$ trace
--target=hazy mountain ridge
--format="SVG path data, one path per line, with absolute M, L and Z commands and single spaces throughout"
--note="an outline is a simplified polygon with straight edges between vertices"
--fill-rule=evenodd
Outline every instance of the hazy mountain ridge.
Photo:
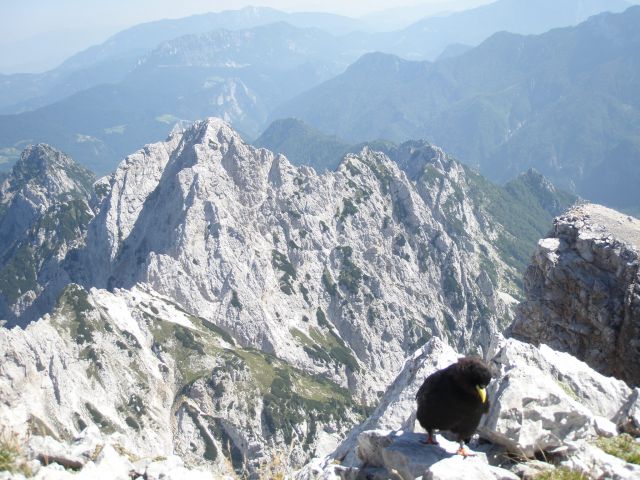
M 0 113 L 18 113 L 22 110 L 38 108 L 59 100 L 79 91 L 104 83 L 115 83 L 121 81 L 137 64 L 139 58 L 145 55 L 162 43 L 186 35 L 195 35 L 209 32 L 218 29 L 241 30 L 278 22 L 286 22 L 302 28 L 319 27 L 334 33 L 343 33 L 356 28 L 358 22 L 347 17 L 323 13 L 287 13 L 264 7 L 247 7 L 242 9 L 197 15 L 175 20 L 163 20 L 141 24 L 127 29 L 112 36 L 101 44 L 89 48 L 69 58 L 57 68 L 43 74 L 26 74 L 0 75 L 4 85 L 0 92 Z
M 640 123 L 639 105 L 633 79 L 638 66 L 639 39 L 636 28 L 640 15 L 640 7 L 633 7 L 621 14 L 601 14 L 576 27 L 560 29 L 538 36 L 525 37 L 504 33 L 497 34 L 470 52 L 433 64 L 408 61 L 380 53 L 364 56 L 341 75 L 299 96 L 277 112 L 280 117 L 296 117 L 329 134 L 337 134 L 351 142 L 383 137 L 398 141 L 411 138 L 425 138 L 444 147 L 462 161 L 476 167 L 491 178 L 505 181 L 530 167 L 534 167 L 561 187 L 575 189 L 581 196 L 613 205 L 634 207 L 638 203 L 633 186 L 639 173 L 632 159 L 638 157 L 638 138 L 633 129 Z
M 589 17 L 604 11 L 619 12 L 630 6 L 626 0 L 583 0 L 558 2 L 553 0 L 540 0 L 533 2 L 526 0 L 498 0 L 498 1 L 446 16 L 423 19 L 396 33 L 391 34 L 392 40 L 388 46 L 381 46 L 388 41 L 382 35 L 382 45 L 375 49 L 388 53 L 392 53 L 407 59 L 418 60 L 435 60 L 450 44 L 459 43 L 476 46 L 496 32 L 505 31 L 521 34 L 541 34 L 553 28 L 575 25 L 584 21 Z
M 248 138 L 255 138 L 264 127 L 268 119 L 283 115 L 279 106 L 298 94 L 334 76 L 363 53 L 378 50 L 397 53 L 414 58 L 411 48 L 403 46 L 406 39 L 414 39 L 421 45 L 433 45 L 428 39 L 434 30 L 416 27 L 381 35 L 361 32 L 335 36 L 305 26 L 323 27 L 333 16 L 265 13 L 258 9 L 224 12 L 197 19 L 185 19 L 143 25 L 118 34 L 101 46 L 91 49 L 54 71 L 38 76 L 6 77 L 0 93 L 12 102 L 33 97 L 34 101 L 5 111 L 23 113 L 0 116 L 0 160 L 9 164 L 16 159 L 22 145 L 40 142 L 52 144 L 68 152 L 100 174 L 110 172 L 120 158 L 146 143 L 163 139 L 176 121 L 219 116 L 229 121 Z M 469 151 L 488 155 L 496 142 L 508 135 L 518 137 L 519 111 L 530 107 L 518 104 L 513 119 L 503 120 L 505 106 L 494 99 L 481 99 L 442 114 L 427 131 L 420 127 L 422 113 L 413 111 L 415 102 L 399 99 L 399 103 L 389 102 L 393 107 L 385 124 L 394 126 L 391 140 L 428 137 L 465 160 L 465 154 L 452 139 L 460 138 L 457 129 L 465 130 L 480 118 L 488 124 L 478 137 L 464 146 Z M 461 93 L 455 89 L 479 87 L 466 84 L 476 72 L 446 71 L 427 90 L 452 101 Z M 458 25 L 460 18 L 491 12 L 513 9 L 520 0 L 501 0 L 495 4 L 433 20 Z M 587 6 L 577 13 L 586 0 L 576 0 L 561 6 L 563 21 L 605 8 L 600 2 Z M 374 124 L 383 109 L 373 106 L 357 119 L 365 126 Z M 609 100 L 603 97 L 588 115 L 578 114 L 580 118 L 602 118 Z M 632 116 L 619 104 L 618 111 L 626 119 L 615 127 L 624 131 Z M 440 100 L 422 99 L 424 108 L 439 111 Z M 619 158 L 636 147 L 632 140 L 618 149 Z M 59 92 L 47 99 L 46 91 L 52 81 L 59 86 Z M 348 125 L 337 134 L 353 141 Z M 413 88 L 419 93 L 425 89 L 421 79 Z M 527 168 L 528 164 L 509 173 L 511 178 Z M 285 27 L 282 20 L 306 27 Z M 374 70 L 370 74 L 375 77 L 391 77 Z M 439 49 L 461 40 L 453 37 Z M 353 97 L 366 101 L 365 91 Z M 152 62 L 169 60 L 170 67 Z M 364 141 L 376 137 L 368 135 L 355 141 Z M 384 88 L 390 88 L 399 81 L 395 79 Z M 612 184 L 621 179 L 614 177 L 607 180 Z M 267 17 L 271 23 L 260 25 Z M 519 143 L 530 141 L 526 135 Z M 388 68 L 407 69 L 397 65 Z M 597 149 L 600 140 L 593 140 Z
M 109 173 L 125 155 L 146 143 L 164 138 L 176 121 L 183 120 L 193 121 L 214 114 L 230 121 L 247 136 L 257 135 L 271 110 L 283 101 L 341 71 L 353 57 L 340 57 L 337 39 L 316 29 L 301 29 L 279 23 L 242 31 L 219 30 L 213 33 L 184 37 L 165 43 L 139 61 L 137 67 L 118 84 L 97 86 L 75 94 L 57 103 L 24 114 L 0 116 L 0 145 L 13 146 L 28 138 L 38 138 L 68 152 L 100 174 Z

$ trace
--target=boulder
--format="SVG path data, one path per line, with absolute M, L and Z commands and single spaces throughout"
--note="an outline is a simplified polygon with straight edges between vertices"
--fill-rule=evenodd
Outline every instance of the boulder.
M 621 381 L 601 375 L 582 362 L 567 354 L 555 351 L 544 345 L 539 348 L 513 339 L 503 339 L 494 344 L 492 363 L 498 374 L 488 389 L 492 407 L 479 428 L 482 436 L 493 442 L 506 446 L 512 453 L 531 458 L 536 452 L 552 450 L 568 443 L 603 436 L 611 436 L 617 432 L 613 421 L 620 416 L 620 411 L 628 405 L 631 389 Z

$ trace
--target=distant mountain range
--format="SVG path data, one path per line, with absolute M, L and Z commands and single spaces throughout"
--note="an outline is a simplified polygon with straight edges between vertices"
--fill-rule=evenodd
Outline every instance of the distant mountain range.
M 337 38 L 317 29 L 300 29 L 284 23 L 276 23 L 245 30 L 218 30 L 205 34 L 185 36 L 162 44 L 155 50 L 139 60 L 137 67 L 119 83 L 99 85 L 77 93 L 56 103 L 22 114 L 0 116 L 0 146 L 5 148 L 5 157 L 16 156 L 22 144 L 39 141 L 51 143 L 77 158 L 99 174 L 108 173 L 128 153 L 151 141 L 165 138 L 175 123 L 181 120 L 193 121 L 214 114 L 231 122 L 248 137 L 255 137 L 263 127 L 270 112 L 278 105 L 310 87 L 330 78 L 344 69 L 356 56 L 344 57 Z
M 241 30 L 283 21 L 301 28 L 318 28 L 333 34 L 344 34 L 360 28 L 361 23 L 354 19 L 326 13 L 287 13 L 264 7 L 247 7 L 242 9 L 197 15 L 175 20 L 162 20 L 141 24 L 119 32 L 101 44 L 89 48 L 69 58 L 58 67 L 43 74 L 26 74 L 0 75 L 0 113 L 15 113 L 40 107 L 61 99 L 81 90 L 104 83 L 120 82 L 138 64 L 138 60 L 163 43 L 182 36 L 206 33 L 219 29 L 232 30 Z
M 447 147 L 465 161 L 480 164 L 466 154 L 465 148 L 484 159 L 525 113 L 534 107 L 516 105 L 505 130 L 501 98 L 526 98 L 526 92 L 502 96 L 499 88 L 509 88 L 508 80 L 494 81 L 514 69 L 514 82 L 528 79 L 529 71 L 541 62 L 563 73 L 576 52 L 553 52 L 549 60 L 515 56 L 521 43 L 535 41 L 502 34 L 478 49 L 466 51 L 492 32 L 504 28 L 530 32 L 577 21 L 603 9 L 625 7 L 624 1 L 572 0 L 560 4 L 524 3 L 520 0 L 500 0 L 492 4 L 444 17 L 432 17 L 395 33 L 353 32 L 361 24 L 343 17 L 321 14 L 288 14 L 269 9 L 253 8 L 144 24 L 119 33 L 103 44 L 74 56 L 57 69 L 42 75 L 0 76 L 0 110 L 7 114 L 0 116 L 0 169 L 9 167 L 27 144 L 45 142 L 57 146 L 100 174 L 109 173 L 123 156 L 147 143 L 165 138 L 174 125 L 213 115 L 227 119 L 246 138 L 256 138 L 272 118 L 298 116 L 323 131 L 346 138 L 349 144 L 377 138 L 376 123 L 382 118 L 392 141 L 423 137 Z M 418 51 L 417 57 L 429 58 L 442 53 L 442 60 L 434 64 L 412 64 L 392 57 L 366 56 L 330 84 L 345 89 L 331 92 L 326 104 L 305 116 L 304 112 L 319 89 L 291 101 L 297 95 L 337 75 L 365 52 L 379 50 L 416 57 L 415 43 L 429 48 Z M 488 130 L 470 141 L 467 134 L 486 112 L 491 119 L 482 128 Z M 514 169 L 499 169 L 512 177 L 530 166 L 514 162 Z M 328 129 L 319 119 L 325 111 L 337 121 Z M 587 44 L 578 54 L 593 57 Z M 439 115 L 433 129 L 425 119 Z M 509 51 L 499 60 L 493 49 Z M 450 142 L 449 135 L 465 144 L 461 147 Z M 518 9 L 523 20 L 514 21 L 513 12 Z M 389 93 L 402 98 L 397 102 L 386 99 Z M 465 66 L 466 59 L 473 59 L 477 66 Z M 602 98 L 601 114 L 608 101 Z M 503 62 L 494 70 L 492 61 Z M 420 72 L 433 76 L 425 81 Z M 584 43 L 579 35 L 573 41 Z M 352 76 L 365 76 L 361 82 Z M 383 97 L 385 105 L 375 104 Z M 342 105 L 352 107 L 336 111 Z M 538 12 L 547 12 L 543 19 Z M 272 22 L 284 20 L 290 24 Z
M 372 35 L 367 41 L 373 50 L 394 54 L 410 60 L 435 60 L 444 49 L 451 44 L 459 43 L 475 46 L 496 32 L 505 31 L 522 34 L 541 34 L 553 28 L 576 25 L 591 16 L 605 11 L 619 12 L 629 7 L 630 3 L 624 0 L 535 0 L 499 0 L 492 3 L 446 16 L 427 17 L 399 31 Z
M 280 117 L 297 117 L 323 132 L 340 136 L 351 144 L 376 138 L 400 141 L 412 138 L 424 138 L 445 148 L 462 161 L 475 167 L 494 180 L 505 181 L 530 167 L 534 167 L 557 184 L 575 191 L 586 198 L 622 208 L 638 206 L 637 186 L 640 179 L 640 92 L 637 81 L 640 69 L 640 7 L 632 7 L 622 14 L 601 14 L 576 27 L 553 30 L 540 36 L 523 36 L 507 33 L 496 34 L 479 46 L 461 55 L 435 63 L 407 61 L 395 56 L 377 53 L 364 56 L 343 74 L 297 97 L 275 113 Z

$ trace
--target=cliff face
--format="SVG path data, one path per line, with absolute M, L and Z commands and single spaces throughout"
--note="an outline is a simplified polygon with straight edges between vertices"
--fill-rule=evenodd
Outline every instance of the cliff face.
M 615 376 L 634 385 L 640 384 L 640 274 L 639 270 L 640 222 L 636 219 L 598 205 L 588 204 L 574 208 L 555 220 L 553 228 L 548 237 L 540 241 L 524 279 L 526 301 L 520 305 L 516 320 L 510 329 L 513 335 L 536 344 L 544 343 L 578 357 L 602 373 Z

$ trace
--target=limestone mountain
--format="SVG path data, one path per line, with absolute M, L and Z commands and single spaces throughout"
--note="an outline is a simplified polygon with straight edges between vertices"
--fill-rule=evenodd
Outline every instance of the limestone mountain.
M 54 299 L 45 296 L 38 300 L 44 290 L 56 290 L 70 281 L 59 266 L 69 251 L 78 246 L 93 215 L 89 205 L 94 175 L 62 153 L 46 145 L 36 145 L 26 149 L 8 177 L 0 184 L 0 318 L 13 323 L 22 316 L 38 317 L 46 312 L 39 301 L 46 305 Z
M 23 373 L 1 378 L 2 417 L 19 431 L 53 432 L 59 439 L 74 439 L 87 425 L 126 439 L 122 448 L 148 458 L 178 452 L 191 466 L 201 462 L 218 472 L 246 467 L 253 471 L 279 451 L 290 449 L 290 463 L 300 466 L 311 457 L 327 454 L 376 401 L 410 353 L 434 336 L 445 338 L 463 352 L 485 353 L 495 333 L 512 321 L 509 292 L 517 295 L 516 271 L 495 241 L 510 234 L 481 202 L 485 194 L 475 194 L 469 172 L 439 149 L 422 142 L 405 143 L 395 149 L 396 161 L 367 147 L 345 157 L 336 171 L 319 174 L 309 167 L 292 165 L 284 156 L 248 145 L 220 119 L 208 119 L 128 156 L 113 174 L 96 182 L 89 201 L 86 185 L 81 188 L 84 209 L 71 235 L 46 264 L 32 263 L 49 251 L 34 240 L 56 238 L 44 231 L 29 237 L 32 256 L 11 256 L 15 272 L 44 271 L 20 288 L 18 299 L 6 307 L 16 315 L 8 320 L 25 328 L 1 329 L 5 371 Z M 21 162 L 4 184 L 18 186 L 24 168 Z M 36 391 L 40 392 L 33 402 L 22 401 Z M 56 180 L 34 175 L 39 183 Z M 34 180 L 30 192 L 43 190 Z
M 15 321 L 27 328 L 2 329 L 3 370 L 27 373 L 3 378 L 1 415 L 14 429 L 48 433 L 70 440 L 88 425 L 127 438 L 123 447 L 145 457 L 177 452 L 191 464 L 202 462 L 222 473 L 230 457 L 234 468 L 256 470 L 279 449 L 291 448 L 291 463 L 301 465 L 313 455 L 327 454 L 350 427 L 362 420 L 365 406 L 373 404 L 409 353 L 435 335 L 447 337 L 462 350 L 482 352 L 500 326 L 512 317 L 500 294 L 502 271 L 509 271 L 480 227 L 486 219 L 476 216 L 472 202 L 458 190 L 465 171 L 440 150 L 422 145 L 407 149 L 402 158 L 412 161 L 415 174 L 411 179 L 386 155 L 366 149 L 345 158 L 337 171 L 319 175 L 309 167 L 294 167 L 283 156 L 249 146 L 224 122 L 210 118 L 127 157 L 114 173 L 96 182 L 86 221 L 74 230 L 75 236 L 48 271 L 58 282 L 40 282 L 42 276 L 20 291 L 20 300 L 51 312 L 39 320 L 29 308 Z M 31 258 L 11 257 L 27 271 Z M 485 271 L 491 264 L 501 276 L 492 279 Z M 36 391 L 40 392 L 32 403 L 22 401 Z
M 529 36 L 499 33 L 464 54 L 434 63 L 407 61 L 397 57 L 377 53 L 364 56 L 341 75 L 301 95 L 276 112 L 275 118 L 295 117 L 328 134 L 336 134 L 351 144 L 379 137 L 399 142 L 411 138 L 424 138 L 443 147 L 450 153 L 494 180 L 506 181 L 532 166 L 557 185 L 592 200 L 619 207 L 636 208 L 638 201 L 636 193 L 638 147 L 637 126 L 640 122 L 637 90 L 634 80 L 638 67 L 640 7 L 632 7 L 622 13 L 598 15 L 575 27 L 557 29 L 541 35 Z

